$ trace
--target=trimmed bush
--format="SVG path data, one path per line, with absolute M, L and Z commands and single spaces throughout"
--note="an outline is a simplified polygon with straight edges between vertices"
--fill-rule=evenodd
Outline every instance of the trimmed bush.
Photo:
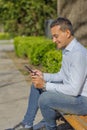
M 27 57 L 27 52 L 28 44 L 30 47 L 29 40 L 31 38 L 27 37 L 22 37 L 18 36 L 20 37 L 15 37 L 14 40 L 14 45 L 15 51 L 17 56 L 22 58 Z
M 55 44 L 53 44 L 51 40 L 44 39 L 39 43 L 41 44 L 37 43 L 39 44 L 34 44 L 36 45 L 32 47 L 34 48 L 31 50 L 30 60 L 31 58 L 31 63 L 35 65 L 39 65 L 42 64 L 43 57 L 45 54 L 46 53 L 51 50 L 54 50 L 55 48 Z
M 42 62 L 43 66 L 43 69 L 44 71 L 52 73 L 57 72 L 60 70 L 62 58 L 62 52 L 59 50 L 52 50 L 48 52 L 47 52 L 43 58 L 43 64 Z
M 9 33 L 0 33 L 0 40 L 7 40 L 11 39 L 11 37 Z
M 40 65 L 42 66 L 44 71 L 49 72 L 55 72 L 59 71 L 59 70 L 61 66 L 61 60 L 62 58 L 61 51 L 55 50 L 55 45 L 52 41 L 52 40 L 47 39 L 43 37 L 16 37 L 14 40 L 15 51 L 17 55 L 17 56 L 22 58 L 27 57 L 29 59 L 29 63 L 33 64 L 34 65 Z
M 20 57 L 24 58 L 25 56 L 29 58 L 32 64 L 37 65 L 39 65 L 42 61 L 42 59 L 45 53 L 50 50 L 53 49 L 51 50 L 55 49 L 55 44 L 52 43 L 52 41 L 43 37 L 16 37 L 14 40 L 15 51 L 18 57 Z

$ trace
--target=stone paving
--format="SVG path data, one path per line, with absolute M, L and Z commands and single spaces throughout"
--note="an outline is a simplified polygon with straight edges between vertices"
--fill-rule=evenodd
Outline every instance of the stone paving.
M 16 67 L 13 62 L 12 59 L 9 58 L 5 51 L 13 51 L 14 49 L 13 45 L 11 44 L 6 45 L 4 44 L 0 44 L 0 130 L 5 130 L 7 128 L 12 127 L 16 124 L 20 122 L 23 118 L 24 115 L 26 111 L 28 98 L 30 92 L 30 88 L 31 82 L 30 84 L 26 82 L 25 78 L 21 73 Z M 36 117 L 35 122 L 36 124 L 42 118 L 40 113 L 39 111 Z

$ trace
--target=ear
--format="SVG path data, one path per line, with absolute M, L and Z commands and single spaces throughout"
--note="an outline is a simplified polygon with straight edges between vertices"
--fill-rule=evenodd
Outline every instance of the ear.
M 67 29 L 66 32 L 67 38 L 70 38 L 71 34 L 70 30 Z

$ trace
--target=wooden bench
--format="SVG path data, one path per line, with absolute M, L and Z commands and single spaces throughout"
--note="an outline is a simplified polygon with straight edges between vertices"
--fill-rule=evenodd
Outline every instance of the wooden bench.
M 64 119 L 76 130 L 87 130 L 87 114 L 86 116 L 82 116 L 72 115 L 64 115 Z

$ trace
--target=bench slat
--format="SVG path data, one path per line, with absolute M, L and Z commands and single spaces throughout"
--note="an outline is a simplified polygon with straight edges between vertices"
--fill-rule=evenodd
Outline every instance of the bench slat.
M 79 116 L 86 122 L 87 122 L 87 116 Z
M 83 116 L 71 115 L 66 115 L 63 117 L 67 120 L 65 121 L 68 121 L 75 130 L 87 130 L 87 116 Z
M 80 124 L 82 124 L 83 127 L 87 130 L 87 123 L 86 119 L 87 121 L 87 116 L 76 116 L 76 117 Z

